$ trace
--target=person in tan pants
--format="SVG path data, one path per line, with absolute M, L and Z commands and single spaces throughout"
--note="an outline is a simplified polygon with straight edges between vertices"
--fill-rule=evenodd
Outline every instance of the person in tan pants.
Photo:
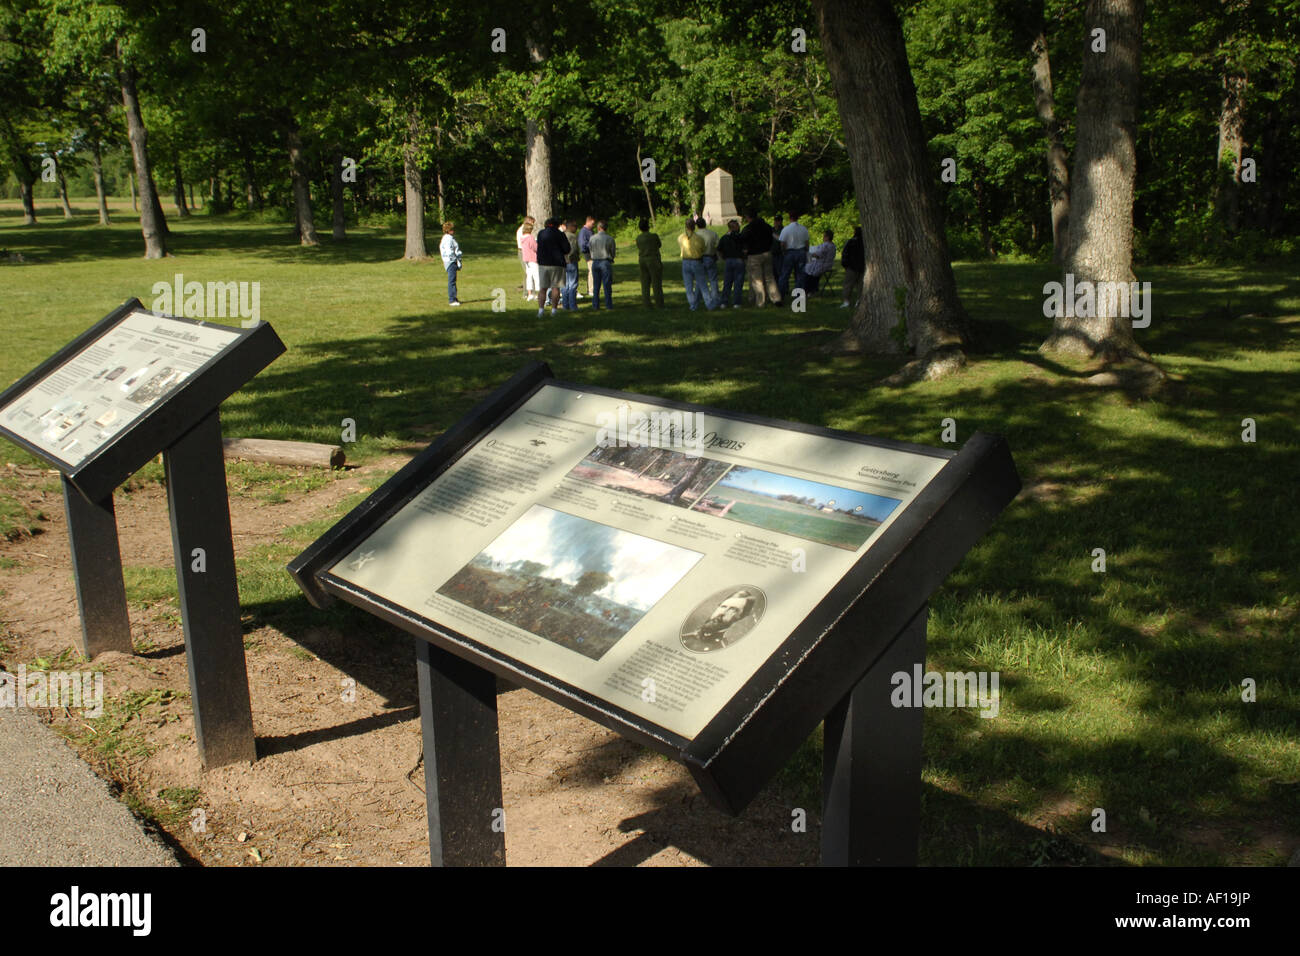
M 744 213 L 746 224 L 739 235 L 746 251 L 746 270 L 756 306 L 761 307 L 769 301 L 776 306 L 781 305 L 781 296 L 773 268 L 771 250 L 773 239 L 773 229 L 750 209 Z

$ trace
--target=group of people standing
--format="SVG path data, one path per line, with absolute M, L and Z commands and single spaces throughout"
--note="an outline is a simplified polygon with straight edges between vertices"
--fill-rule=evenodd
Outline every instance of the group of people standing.
M 749 283 L 755 306 L 780 305 L 790 297 L 791 285 L 813 295 L 834 264 L 837 252 L 831 229 L 823 232 L 821 243 L 810 247 L 811 236 L 796 212 L 790 211 L 787 225 L 778 214 L 771 226 L 752 210 L 744 212 L 745 226 L 732 219 L 721 237 L 700 218 L 689 218 L 677 239 L 688 306 L 693 312 L 701 303 L 706 310 L 742 306 L 745 281 Z M 587 295 L 598 310 L 603 291 L 605 308 L 612 308 L 612 278 L 617 246 L 604 221 L 588 215 L 581 229 L 573 219 L 548 218 L 538 231 L 534 217 L 526 216 L 516 233 L 526 301 L 537 301 L 539 318 L 549 304 L 553 313 L 578 309 L 579 262 L 587 263 Z M 636 241 L 643 306 L 664 306 L 662 282 L 663 268 L 660 236 L 650 231 L 649 219 L 641 218 Z M 861 286 L 865 261 L 861 227 L 856 227 L 840 258 L 844 272 L 842 309 L 850 306 Z M 449 305 L 458 306 L 456 277 L 461 265 L 462 253 L 454 237 L 454 223 L 445 223 L 440 252 L 448 277 Z M 723 288 L 718 288 L 718 260 L 723 264 Z

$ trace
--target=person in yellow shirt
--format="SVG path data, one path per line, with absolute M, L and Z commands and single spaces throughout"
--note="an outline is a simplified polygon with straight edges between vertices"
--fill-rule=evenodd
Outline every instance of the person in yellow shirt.
M 705 278 L 703 261 L 706 245 L 703 239 L 696 234 L 696 226 L 693 219 L 688 218 L 685 223 L 685 230 L 677 239 L 681 256 L 683 281 L 690 311 L 695 311 L 700 300 L 704 299 L 705 309 L 712 311 L 716 306 L 716 301 L 710 293 Z

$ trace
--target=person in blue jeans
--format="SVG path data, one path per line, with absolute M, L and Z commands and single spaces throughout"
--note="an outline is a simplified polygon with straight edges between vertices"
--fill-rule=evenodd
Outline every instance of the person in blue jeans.
M 443 235 L 440 245 L 441 258 L 448 277 L 448 292 L 449 306 L 459 306 L 456 277 L 462 262 L 462 255 L 461 250 L 454 237 L 454 222 L 449 221 L 443 224 Z
M 724 282 L 720 304 L 724 309 L 729 303 L 734 308 L 741 308 L 746 275 L 745 246 L 740 237 L 739 221 L 732 219 L 727 222 L 728 231 L 718 241 L 718 254 L 724 259 Z
M 596 282 L 593 292 L 593 301 L 596 309 L 600 309 L 600 292 L 605 291 L 605 308 L 612 308 L 612 284 L 613 266 L 616 249 L 615 239 L 607 233 L 607 221 L 602 219 L 597 224 L 597 233 L 591 238 L 589 245 L 593 275 Z
M 565 283 L 561 293 L 561 304 L 563 309 L 567 311 L 577 311 L 577 305 L 579 269 L 578 265 L 581 254 L 578 239 L 578 229 L 576 221 L 568 220 L 563 224 L 562 229 L 570 240 L 571 248 L 565 263 Z

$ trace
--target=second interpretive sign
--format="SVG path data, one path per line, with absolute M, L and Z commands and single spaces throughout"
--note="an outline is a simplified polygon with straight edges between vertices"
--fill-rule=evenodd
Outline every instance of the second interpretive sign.
M 859 638 L 850 672 L 827 677 L 834 686 L 787 684 L 836 622 L 917 532 L 920 511 L 931 517 L 944 497 L 922 500 L 957 453 L 557 382 L 542 368 L 518 377 L 469 420 L 441 453 L 414 462 L 290 567 L 319 604 L 322 590 L 361 605 L 450 650 L 689 763 L 707 793 L 728 810 L 743 807 L 788 753 L 743 761 L 745 769 L 728 773 L 723 751 L 763 749 L 740 730 L 762 709 L 790 696 L 813 697 L 804 736 L 862 673 L 908 618 Z M 917 588 L 914 596 L 894 603 L 909 617 L 923 605 L 930 591 Z

